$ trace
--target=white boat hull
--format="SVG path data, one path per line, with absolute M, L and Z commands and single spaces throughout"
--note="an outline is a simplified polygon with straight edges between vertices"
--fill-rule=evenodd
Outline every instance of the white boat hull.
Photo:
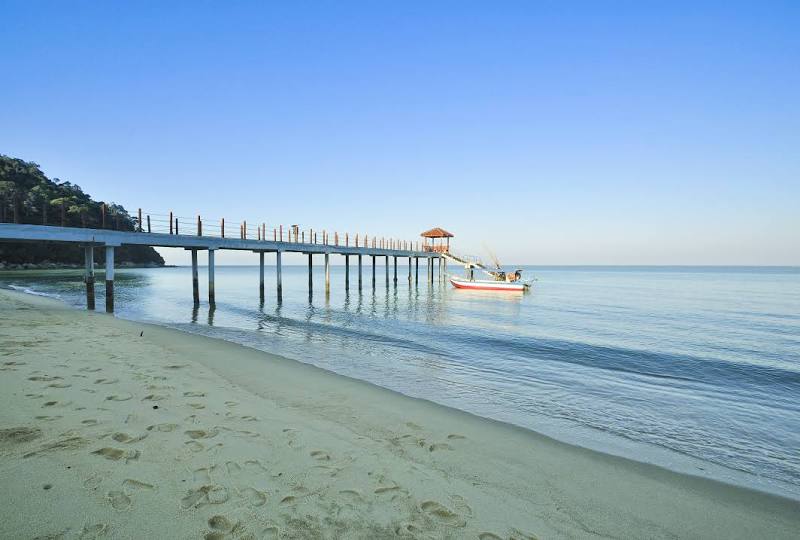
M 479 290 L 505 291 L 514 292 L 523 292 L 530 286 L 529 283 L 519 281 L 515 282 L 511 282 L 488 280 L 470 280 L 452 277 L 451 276 L 450 281 L 453 286 L 458 289 Z

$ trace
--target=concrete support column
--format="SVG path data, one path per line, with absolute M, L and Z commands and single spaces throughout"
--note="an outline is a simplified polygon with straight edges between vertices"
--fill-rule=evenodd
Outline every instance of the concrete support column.
M 398 257 L 394 255 L 393 260 L 393 283 L 396 287 L 397 283 L 397 263 Z
M 215 249 L 208 249 L 208 299 L 210 306 L 215 304 Z
M 312 255 L 310 252 L 308 255 L 308 287 L 309 293 L 313 293 L 313 275 L 312 266 L 313 262 Z
M 325 280 L 325 290 L 326 294 L 330 294 L 330 262 L 329 253 L 325 253 L 324 256 Z
M 198 257 L 196 249 L 192 249 L 191 252 L 192 276 L 193 298 L 194 304 L 199 304 L 199 292 L 198 269 Z
M 94 266 L 94 249 L 92 246 L 84 247 L 85 255 L 85 279 L 87 303 L 87 309 L 91 310 L 95 310 L 95 289 Z
M 388 289 L 389 285 L 389 259 L 388 255 L 385 256 L 385 278 L 386 286 Z
M 348 292 L 349 290 L 349 255 L 345 255 L 345 288 Z
M 277 290 L 277 297 L 278 301 L 282 301 L 282 272 L 281 255 L 281 251 L 276 251 L 276 268 Z
M 114 309 L 114 250 L 115 246 L 110 246 L 106 245 L 106 264 L 105 268 L 106 292 L 106 312 L 113 313 Z
M 358 287 L 359 291 L 362 290 L 362 256 L 360 253 L 358 256 Z
M 262 302 L 265 297 L 265 252 L 259 252 L 259 297 Z

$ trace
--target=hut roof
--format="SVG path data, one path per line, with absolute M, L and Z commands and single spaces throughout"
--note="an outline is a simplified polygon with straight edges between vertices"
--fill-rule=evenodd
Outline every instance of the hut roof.
M 437 227 L 421 233 L 421 237 L 430 238 L 451 238 L 455 236 L 453 234 L 441 228 Z

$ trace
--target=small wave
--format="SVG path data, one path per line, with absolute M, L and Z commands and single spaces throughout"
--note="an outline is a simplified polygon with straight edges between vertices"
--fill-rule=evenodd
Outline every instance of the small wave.
M 61 299 L 61 296 L 57 294 L 45 293 L 46 292 L 37 291 L 28 287 L 9 284 L 7 288 L 21 292 L 37 296 L 59 299 Z

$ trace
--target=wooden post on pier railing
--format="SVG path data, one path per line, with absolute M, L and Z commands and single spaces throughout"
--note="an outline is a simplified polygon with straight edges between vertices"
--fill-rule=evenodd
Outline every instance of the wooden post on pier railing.
M 305 231 L 302 231 L 301 234 L 301 243 L 305 243 Z
M 142 215 L 142 211 L 140 207 L 138 210 L 138 231 L 141 232 L 143 231 Z
M 169 216 L 169 221 L 170 225 L 169 226 L 169 234 L 172 235 L 173 233 L 173 213 L 174 212 L 170 211 Z
M 257 240 L 261 241 L 261 230 L 260 225 L 257 229 Z
M 175 234 L 178 235 L 179 233 L 179 220 L 176 216 L 175 221 Z
M 197 217 L 197 236 L 202 236 L 202 226 L 201 217 L 199 214 Z
M 221 237 L 224 238 L 225 238 L 225 219 L 223 218 L 221 218 Z
M 148 213 L 147 218 L 147 232 L 150 233 L 151 233 L 151 223 L 150 216 Z
M 100 211 L 101 213 L 101 228 L 104 229 L 106 228 L 105 211 L 105 203 L 101 203 Z
M 247 224 L 246 219 L 243 223 L 243 239 L 247 240 Z
M 274 228 L 273 231 L 273 241 L 277 241 L 277 229 Z
M 261 229 L 261 237 L 262 241 L 266 241 L 266 224 L 262 222 Z
M 345 233 L 345 246 L 348 247 L 349 247 L 349 233 Z
M 279 227 L 279 241 L 281 241 L 282 243 L 283 239 L 282 226 L 281 224 Z
M 337 248 L 339 244 L 338 233 L 338 232 L 335 232 L 335 246 L 337 246 Z

